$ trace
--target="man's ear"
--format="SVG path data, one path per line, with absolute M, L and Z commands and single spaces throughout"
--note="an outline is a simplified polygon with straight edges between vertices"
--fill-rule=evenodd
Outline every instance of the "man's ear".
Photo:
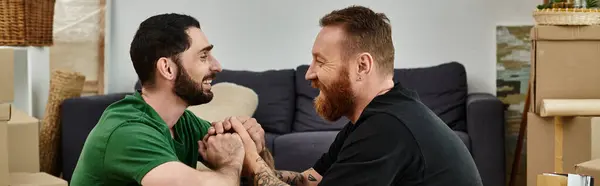
M 163 57 L 157 61 L 156 66 L 158 76 L 168 80 L 172 80 L 176 78 L 176 73 L 178 69 L 177 68 L 173 61 L 167 58 Z
M 371 54 L 365 52 L 358 55 L 357 66 L 358 80 L 362 80 L 363 79 L 369 74 L 370 74 L 373 69 L 373 58 L 371 55 Z

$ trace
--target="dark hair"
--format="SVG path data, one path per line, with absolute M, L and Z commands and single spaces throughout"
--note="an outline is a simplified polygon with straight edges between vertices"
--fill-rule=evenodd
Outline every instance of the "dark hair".
M 389 20 L 385 14 L 381 13 L 377 13 L 368 8 L 361 6 L 352 6 L 342 9 L 333 11 L 320 19 L 320 27 L 331 26 L 341 26 L 347 36 L 342 43 L 343 51 L 342 57 L 345 61 L 352 55 L 361 52 L 369 52 L 373 57 L 375 61 L 381 68 L 384 74 L 392 74 L 394 67 L 394 53 L 395 51 L 391 36 L 392 32 Z
M 171 13 L 156 15 L 148 18 L 141 23 L 130 45 L 130 57 L 134 67 L 142 86 L 152 86 L 155 81 L 155 76 L 156 64 L 159 58 L 164 57 L 171 58 L 174 62 L 179 62 L 179 54 L 188 49 L 191 45 L 189 35 L 185 32 L 188 28 L 193 27 L 200 28 L 199 22 L 194 18 L 190 16 L 180 14 Z

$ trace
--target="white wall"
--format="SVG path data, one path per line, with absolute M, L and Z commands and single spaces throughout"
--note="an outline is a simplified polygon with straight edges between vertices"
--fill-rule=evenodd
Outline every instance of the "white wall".
M 116 0 L 111 2 L 110 25 L 108 44 L 109 48 L 107 60 L 107 92 L 130 92 L 137 78 L 129 57 L 129 44 L 140 22 L 152 15 L 170 12 L 185 13 L 198 18 L 210 42 L 216 46 L 214 53 L 225 69 L 240 69 L 258 71 L 273 69 L 293 68 L 301 64 L 308 64 L 311 60 L 310 50 L 315 37 L 319 30 L 318 21 L 320 17 L 334 9 L 340 9 L 352 4 L 358 4 L 371 7 L 376 11 L 386 13 L 392 22 L 394 44 L 397 50 L 396 67 L 403 68 L 431 66 L 451 61 L 458 61 L 466 66 L 471 92 L 486 92 L 495 94 L 496 80 L 495 29 L 496 24 L 532 24 L 531 11 L 542 0 L 463 0 L 441 1 L 403 0 L 338 0 L 334 1 L 306 0 L 301 1 L 265 0 L 258 1 L 234 0 L 204 1 L 196 0 Z

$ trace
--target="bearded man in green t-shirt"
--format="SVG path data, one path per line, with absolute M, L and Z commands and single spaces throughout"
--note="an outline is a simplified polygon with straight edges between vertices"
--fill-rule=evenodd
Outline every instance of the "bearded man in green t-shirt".
M 211 82 L 222 69 L 219 63 L 210 52 L 213 47 L 208 41 L 195 18 L 179 14 L 161 14 L 149 18 L 141 23 L 131 43 L 130 54 L 132 63 L 142 85 L 142 89 L 107 107 L 99 121 L 87 138 L 71 180 L 70 186 L 105 186 L 138 185 L 150 186 L 167 185 L 175 186 L 208 185 L 239 185 L 241 176 L 245 150 L 238 134 L 218 131 L 208 122 L 199 118 L 185 108 L 189 106 L 208 103 L 212 99 Z M 258 150 L 270 156 L 264 146 L 264 132 L 256 120 L 250 119 L 242 124 L 254 141 Z M 208 170 L 196 170 L 197 160 L 205 163 L 212 169 Z M 208 132 L 221 134 L 204 138 Z

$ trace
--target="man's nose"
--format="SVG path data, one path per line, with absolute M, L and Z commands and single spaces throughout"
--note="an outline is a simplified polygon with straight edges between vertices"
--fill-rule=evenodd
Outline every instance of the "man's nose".
M 305 79 L 307 80 L 311 80 L 316 79 L 316 73 L 314 72 L 313 65 L 311 64 L 308 69 L 305 75 Z
M 213 57 L 213 64 L 211 66 L 211 70 L 214 71 L 221 72 L 222 70 L 221 64 L 220 63 L 217 59 Z

